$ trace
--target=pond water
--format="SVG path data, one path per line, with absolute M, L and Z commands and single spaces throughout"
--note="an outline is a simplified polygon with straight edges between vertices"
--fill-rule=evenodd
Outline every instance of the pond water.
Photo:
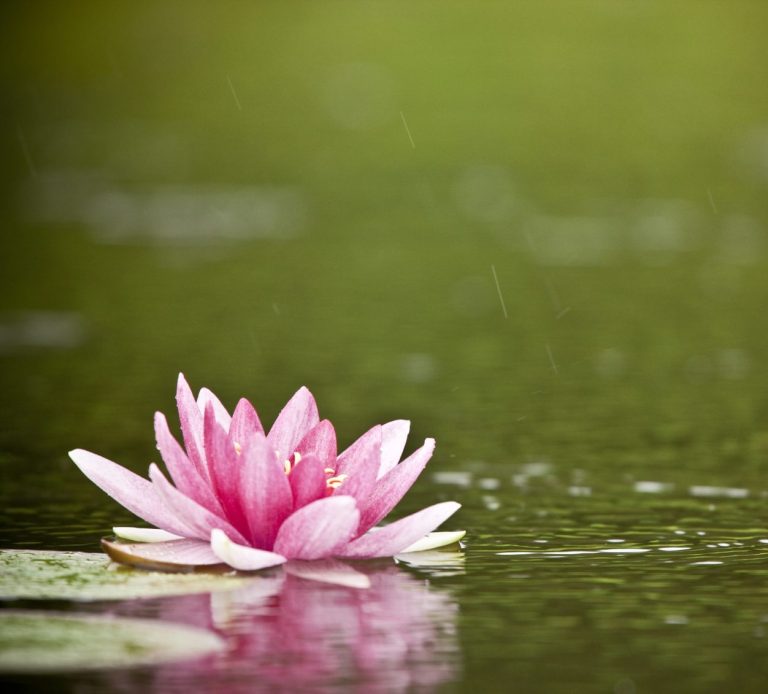
M 4 8 L 1 74 L 5 101 L 0 284 L 0 547 L 98 552 L 100 536 L 136 520 L 90 484 L 65 456 L 75 446 L 97 451 L 143 474 L 156 457 L 151 418 L 158 408 L 172 419 L 175 375 L 213 389 L 229 407 L 246 395 L 269 423 L 299 385 L 308 385 L 345 445 L 373 424 L 403 417 L 413 421 L 409 451 L 430 435 L 437 439 L 436 455 L 395 514 L 453 498 L 464 506 L 445 527 L 468 529 L 464 547 L 407 562 L 377 561 L 363 566 L 373 585 L 365 591 L 270 574 L 246 591 L 91 604 L 77 609 L 205 627 L 224 639 L 225 651 L 176 664 L 4 677 L 18 687 L 55 691 L 259 691 L 763 692 L 768 678 L 768 137 L 766 6 L 760 3 L 561 2 L 544 3 L 284 3 L 251 7 L 84 3 L 76 13 L 52 3 Z M 69 603 L 45 603 L 38 608 L 71 610 Z

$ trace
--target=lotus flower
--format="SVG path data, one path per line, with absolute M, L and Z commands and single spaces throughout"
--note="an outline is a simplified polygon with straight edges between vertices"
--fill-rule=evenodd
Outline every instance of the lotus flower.
M 149 466 L 149 481 L 98 455 L 77 448 L 68 454 L 83 473 L 106 493 L 155 528 L 114 528 L 118 537 L 147 544 L 106 547 L 111 556 L 119 561 L 139 561 L 192 565 L 226 564 L 237 570 L 258 570 L 293 560 L 313 560 L 334 557 L 363 559 L 426 550 L 458 541 L 465 532 L 432 532 L 461 506 L 455 502 L 441 502 L 378 529 L 374 526 L 385 518 L 416 480 L 433 453 L 435 441 L 427 438 L 422 447 L 399 463 L 409 430 L 409 421 L 398 420 L 373 427 L 338 456 L 334 428 L 328 420 L 320 420 L 313 395 L 302 387 L 285 406 L 266 435 L 253 405 L 241 398 L 231 416 L 212 391 L 202 388 L 196 400 L 181 373 L 176 396 L 184 445 L 184 449 L 173 436 L 162 413 L 154 415 L 157 446 L 173 482 L 153 463 Z

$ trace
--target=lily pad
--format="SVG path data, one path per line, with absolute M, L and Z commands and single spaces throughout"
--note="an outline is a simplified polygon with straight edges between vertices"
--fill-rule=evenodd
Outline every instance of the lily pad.
M 150 620 L 22 610 L 2 610 L 0 614 L 0 672 L 35 673 L 92 670 L 154 664 L 196 657 L 222 650 L 224 646 L 223 640 L 208 630 Z
M 230 574 L 198 573 L 174 574 L 142 571 L 114 564 L 105 555 L 96 553 L 25 550 L 0 550 L 0 600 L 25 599 L 39 599 L 85 601 L 117 600 L 230 590 L 244 586 L 249 582 L 249 577 Z

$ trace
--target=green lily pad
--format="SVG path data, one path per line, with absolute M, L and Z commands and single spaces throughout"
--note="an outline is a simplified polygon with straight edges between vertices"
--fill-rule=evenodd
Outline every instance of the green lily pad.
M 155 664 L 196 657 L 222 650 L 225 643 L 211 631 L 149 620 L 39 611 L 1 610 L 0 615 L 0 673 L 40 673 L 102 669 Z
M 25 550 L 0 550 L 0 600 L 25 599 L 39 599 L 84 601 L 117 600 L 187 594 L 235 589 L 247 584 L 250 578 L 231 574 L 199 573 L 171 574 L 138 570 L 114 564 L 105 555 L 96 553 Z

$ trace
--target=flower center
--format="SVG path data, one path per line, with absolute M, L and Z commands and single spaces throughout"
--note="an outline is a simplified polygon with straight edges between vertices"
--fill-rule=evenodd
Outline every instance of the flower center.
M 343 484 L 343 483 L 349 476 L 345 474 L 341 474 L 328 478 L 326 482 L 327 489 L 334 490 Z
M 340 486 L 348 478 L 348 474 L 342 474 L 336 475 L 335 469 L 331 467 L 326 467 L 323 471 L 326 476 L 326 490 L 328 495 Z M 283 464 L 284 470 L 286 475 L 290 475 L 292 471 L 301 460 L 303 456 L 296 450 L 291 456 L 284 460 Z
M 289 475 L 294 467 L 300 462 L 301 458 L 301 454 L 297 451 L 284 461 L 284 468 L 286 475 Z

